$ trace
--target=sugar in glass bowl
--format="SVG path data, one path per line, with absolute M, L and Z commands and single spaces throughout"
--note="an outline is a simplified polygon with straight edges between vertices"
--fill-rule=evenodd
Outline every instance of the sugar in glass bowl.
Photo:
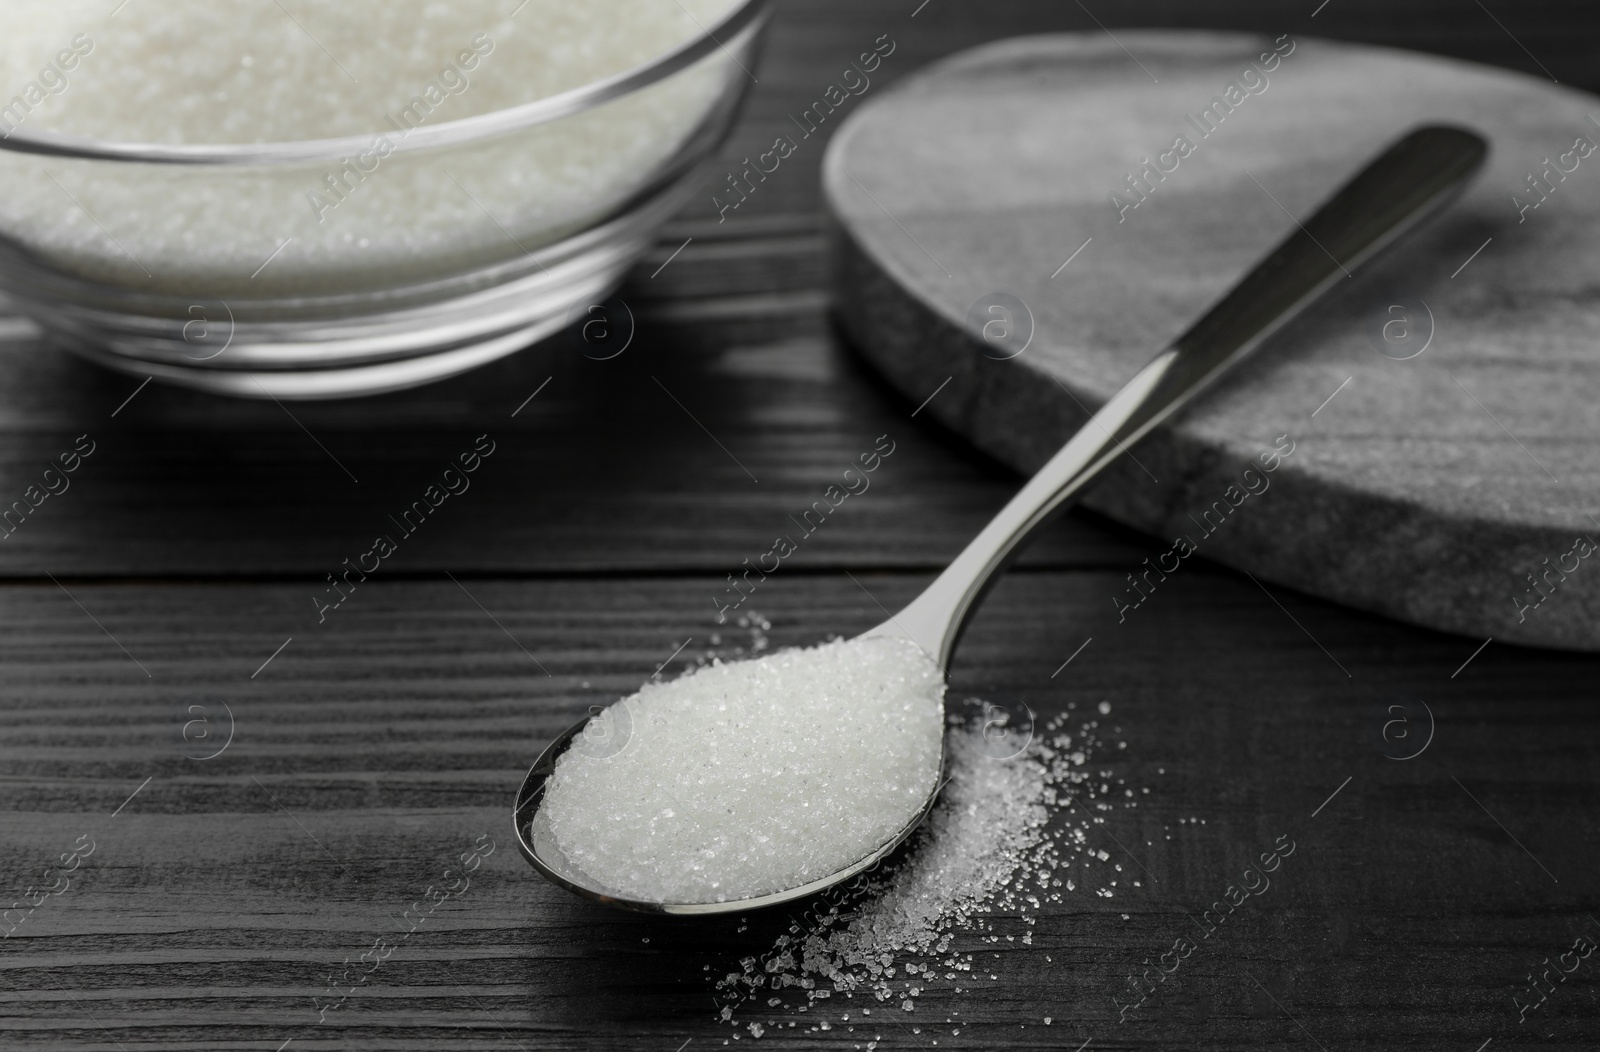
M 248 397 L 313 398 L 378 393 L 453 375 L 516 350 L 565 326 L 571 311 L 604 298 L 694 192 L 748 85 L 771 0 L 159 0 L 12 0 L 0 57 L 0 290 L 56 344 L 128 373 Z

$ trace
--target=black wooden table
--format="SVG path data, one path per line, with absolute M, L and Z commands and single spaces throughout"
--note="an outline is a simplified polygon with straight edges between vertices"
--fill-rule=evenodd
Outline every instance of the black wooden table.
M 887 434 L 897 452 L 735 615 L 759 612 L 774 647 L 864 630 L 919 589 L 1008 496 L 1018 481 L 934 426 L 860 366 L 828 321 L 814 139 L 723 223 L 707 198 L 673 224 L 621 294 L 640 319 L 636 340 L 621 357 L 596 362 L 565 336 L 460 379 L 411 393 L 338 404 L 231 403 L 112 375 L 38 346 L 26 325 L 0 319 L 0 505 L 22 497 L 62 453 L 82 457 L 69 482 L 0 539 L 0 872 L 19 907 L 0 926 L 0 1038 L 6 1049 L 693 1049 L 726 1043 L 712 981 L 768 947 L 786 918 L 684 923 L 611 913 L 546 885 L 515 853 L 508 808 L 523 772 L 545 742 L 584 713 L 705 654 L 750 648 L 752 629 L 714 620 L 727 575 L 762 553 L 853 459 Z M 759 1040 L 774 1047 L 985 1048 L 1591 1048 L 1600 1042 L 1600 960 L 1567 951 L 1599 941 L 1595 659 L 1424 633 L 1196 564 L 1120 625 L 1110 598 L 1158 543 L 1075 513 L 1052 529 L 990 596 L 957 656 L 951 693 L 1027 703 L 1043 716 L 1108 701 L 1123 748 L 1100 762 L 1147 795 L 1107 821 L 1102 848 L 1152 877 L 1110 901 L 1083 892 L 1048 907 L 1026 944 L 956 939 L 1000 978 L 978 993 L 931 982 L 914 1014 L 816 1033 L 781 1023 Z M 1441 51 L 1600 88 L 1582 4 L 1363 0 L 1116 5 L 832 1 L 787 5 L 772 30 L 757 89 L 724 153 L 731 163 L 770 141 L 871 40 L 896 40 L 870 91 L 959 47 L 1021 32 L 1140 23 L 1327 35 Z M 1129 985 L 1280 834 L 1299 845 L 1271 887 L 1131 1012 Z M 482 457 L 466 492 L 451 496 L 354 590 L 329 584 L 465 451 Z M 337 1011 L 318 1017 L 330 983 L 381 937 L 394 947 Z M 412 935 L 400 917 L 466 857 L 472 874 Z M 1423 752 L 1395 760 L 1396 718 Z

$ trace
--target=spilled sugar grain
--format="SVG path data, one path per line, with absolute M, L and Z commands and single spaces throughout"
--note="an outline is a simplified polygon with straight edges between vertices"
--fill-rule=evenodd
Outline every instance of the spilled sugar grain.
M 723 651 L 724 643 L 722 633 L 713 631 L 709 636 L 709 645 L 694 655 L 694 667 L 702 667 L 717 660 L 732 660 L 761 654 L 770 648 L 770 640 L 768 634 L 772 628 L 772 622 L 763 615 L 753 612 L 738 615 L 732 625 L 748 634 L 748 648 L 736 644 L 727 652 Z M 840 637 L 830 635 L 826 641 L 831 642 Z
M 1099 843 L 1108 837 L 1091 829 L 1103 822 L 1114 791 L 1123 795 L 1125 807 L 1138 806 L 1121 779 L 1088 765 L 1105 746 L 1097 718 L 1084 719 L 1068 734 L 1073 715 L 1070 711 L 1049 723 L 1015 756 L 992 718 L 953 718 L 947 736 L 948 782 L 934 811 L 901 860 L 823 898 L 761 957 L 748 957 L 716 983 L 720 1020 L 736 1027 L 732 1040 L 800 1026 L 809 1032 L 874 1028 L 873 1011 L 830 999 L 864 997 L 882 1005 L 877 1011 L 914 1012 L 923 993 L 938 990 L 961 994 L 975 985 L 998 982 L 997 972 L 977 970 L 976 954 L 951 947 L 1002 942 L 994 920 L 1019 917 L 1025 932 L 1003 936 L 1010 945 L 1032 945 L 1032 928 L 1045 905 L 1093 886 L 1096 897 L 1114 898 L 1120 881 L 1139 886 Z M 1109 715 L 1109 703 L 1100 702 L 1099 715 Z

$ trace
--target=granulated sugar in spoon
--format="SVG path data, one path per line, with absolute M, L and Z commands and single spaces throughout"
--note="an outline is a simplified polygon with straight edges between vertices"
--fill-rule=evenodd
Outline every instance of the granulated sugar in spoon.
M 551 881 L 607 905 L 662 914 L 713 914 L 747 910 L 807 896 L 867 870 L 900 844 L 931 809 L 939 788 L 944 756 L 944 672 L 969 613 L 1026 540 L 1131 444 L 1162 422 L 1332 286 L 1452 199 L 1483 165 L 1488 145 L 1470 130 L 1428 125 L 1403 136 L 1358 173 L 1190 328 L 1105 404 L 1025 486 L 918 598 L 884 623 L 854 639 L 698 669 L 672 682 L 653 683 L 565 733 L 547 748 L 524 780 L 513 816 L 522 853 Z

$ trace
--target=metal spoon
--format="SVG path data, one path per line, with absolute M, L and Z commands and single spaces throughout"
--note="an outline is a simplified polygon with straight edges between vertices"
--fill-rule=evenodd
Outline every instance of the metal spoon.
M 944 669 L 975 605 L 1037 529 L 1083 489 L 1113 459 L 1180 408 L 1341 279 L 1452 200 L 1480 169 L 1489 150 L 1486 141 L 1471 131 L 1445 126 L 1424 126 L 1401 137 L 1348 182 L 1189 329 L 1122 388 L 1039 471 L 924 592 L 901 611 L 859 638 L 890 637 L 912 641 Z M 530 771 L 517 798 L 513 817 L 520 848 L 532 865 L 553 882 L 604 904 L 646 912 L 674 914 L 714 914 L 748 910 L 804 897 L 850 878 L 877 864 L 909 836 L 934 805 L 936 787 L 918 814 L 895 835 L 859 861 L 827 877 L 768 895 L 715 903 L 664 903 L 629 900 L 606 893 L 565 861 L 540 819 L 539 809 L 554 763 L 590 725 L 585 719 L 551 744 Z

